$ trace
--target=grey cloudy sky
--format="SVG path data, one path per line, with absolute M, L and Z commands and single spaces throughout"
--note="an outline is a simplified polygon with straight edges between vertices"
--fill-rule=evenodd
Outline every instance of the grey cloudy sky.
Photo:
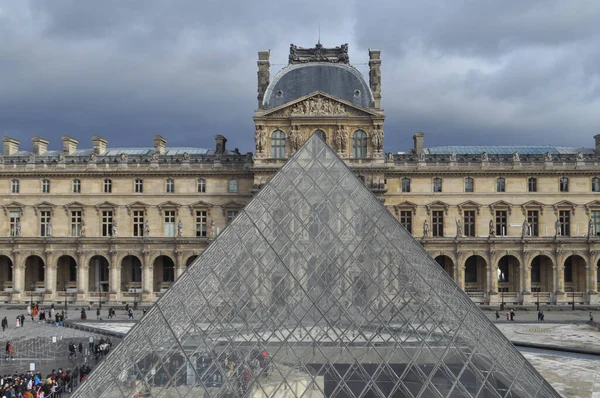
M 414 131 L 425 131 L 427 146 L 455 144 L 546 144 L 593 146 L 593 135 L 600 133 L 600 2 L 596 0 L 415 1 L 295 0 L 264 1 L 196 0 L 17 0 L 0 0 L 0 134 L 21 139 L 23 148 L 31 148 L 31 137 L 37 135 L 50 140 L 52 148 L 59 149 L 61 134 L 78 138 L 82 147 L 91 147 L 91 135 L 105 136 L 111 146 L 151 146 L 153 134 L 165 135 L 170 145 L 213 147 L 213 136 L 219 132 L 228 138 L 230 147 L 239 147 L 243 152 L 253 150 L 253 111 L 256 107 L 256 59 L 258 50 L 271 49 L 272 76 L 286 64 L 290 42 L 305 47 L 314 45 L 320 24 L 322 41 L 327 47 L 349 42 L 351 62 L 367 76 L 368 48 L 382 49 L 383 96 L 382 105 L 386 112 L 386 152 L 410 148 Z

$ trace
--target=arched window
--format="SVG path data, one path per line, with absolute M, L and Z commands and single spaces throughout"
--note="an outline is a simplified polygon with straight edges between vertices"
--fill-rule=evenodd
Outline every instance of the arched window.
M 327 137 L 325 132 L 319 129 L 315 131 L 315 134 L 320 137 L 323 141 L 327 142 Z
M 473 178 L 469 177 L 466 177 L 464 181 L 464 188 L 465 192 L 474 192 L 474 182 Z
M 596 177 L 592 178 L 592 192 L 600 192 L 600 178 Z
M 501 177 L 498 177 L 496 181 L 496 192 L 505 192 L 506 187 L 505 183 L 505 179 Z
M 353 154 L 354 158 L 358 159 L 367 158 L 367 136 L 365 132 L 361 130 L 357 130 L 353 135 Z
M 560 192 L 568 192 L 569 190 L 569 181 L 568 177 L 561 177 L 560 180 L 559 184 L 559 188 Z
M 442 192 L 442 179 L 437 177 L 433 179 L 433 192 Z
M 402 192 L 411 192 L 411 182 L 410 178 L 406 177 L 403 177 L 401 181 L 402 188 Z
M 285 140 L 286 138 L 285 133 L 280 130 L 277 130 L 272 133 L 271 138 L 271 142 L 272 158 L 281 159 L 285 158 Z

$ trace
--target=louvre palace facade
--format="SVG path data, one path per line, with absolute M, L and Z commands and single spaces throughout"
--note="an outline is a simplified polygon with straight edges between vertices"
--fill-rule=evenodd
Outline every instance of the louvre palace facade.
M 289 64 L 271 77 L 270 51 L 258 52 L 258 106 L 254 112 L 256 152 L 243 154 L 229 146 L 226 138 L 218 134 L 211 143 L 202 141 L 204 148 L 167 146 L 167 137 L 155 136 L 152 146 L 133 148 L 112 147 L 103 137 L 93 136 L 88 150 L 79 148 L 76 138 L 62 137 L 62 149 L 50 149 L 50 142 L 36 136 L 26 150 L 18 140 L 4 136 L 0 170 L 0 194 L 4 220 L 0 225 L 0 297 L 2 302 L 58 302 L 151 303 L 165 291 L 312 134 L 318 133 L 477 304 L 565 304 L 569 302 L 596 305 L 600 254 L 600 134 L 588 149 L 563 146 L 472 146 L 426 147 L 423 132 L 387 132 L 413 135 L 414 147 L 404 152 L 385 152 L 380 50 L 370 50 L 368 80 L 350 63 L 347 45 L 325 49 L 319 42 L 313 49 L 290 45 Z M 272 214 L 276 221 L 285 215 Z

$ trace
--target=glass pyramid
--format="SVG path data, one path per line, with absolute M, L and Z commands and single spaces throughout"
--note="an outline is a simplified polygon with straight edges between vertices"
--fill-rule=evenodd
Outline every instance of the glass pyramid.
M 138 323 L 80 387 L 75 397 L 430 397 L 560 397 L 366 187 L 320 138 L 314 134 Z

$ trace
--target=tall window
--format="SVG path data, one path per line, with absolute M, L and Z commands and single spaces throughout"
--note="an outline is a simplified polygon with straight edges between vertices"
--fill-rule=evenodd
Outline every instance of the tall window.
M 103 184 L 103 192 L 106 193 L 112 193 L 112 180 L 110 179 L 104 179 Z
M 173 210 L 168 210 L 164 212 L 164 235 L 167 237 L 174 237 L 175 235 L 175 211 Z
M 10 236 L 19 236 L 21 231 L 18 231 L 18 225 L 20 225 L 20 211 L 18 210 L 11 210 L 10 213 Z
M 509 258 L 505 256 L 505 257 L 501 258 L 498 263 L 498 281 L 501 282 L 509 282 Z
M 50 193 L 50 181 L 46 179 L 45 178 L 42 182 L 42 193 Z
M 432 211 L 432 236 L 437 237 L 443 237 L 444 235 L 444 222 L 443 224 L 444 218 L 443 211 Z
M 238 212 L 237 210 L 228 210 L 227 212 L 227 216 L 228 224 L 232 222 L 236 216 L 237 216 Z
M 144 213 L 146 213 L 142 210 L 136 210 L 134 211 L 133 212 L 133 236 L 139 237 L 143 237 L 144 235 Z
M 561 235 L 564 236 L 570 236 L 570 210 L 560 210 L 559 213 L 559 218 Z
M 206 180 L 202 178 L 198 178 L 197 183 L 197 192 L 200 193 L 205 193 L 206 191 Z
M 77 237 L 81 236 L 82 228 L 82 211 L 71 211 L 71 236 L 76 237 Z
M 505 192 L 506 190 L 506 186 L 505 179 L 501 177 L 496 179 L 496 192 Z
M 228 181 L 228 192 L 231 193 L 237 193 L 238 191 L 238 180 L 235 178 L 233 178 Z
M 442 192 L 442 179 L 437 177 L 433 179 L 433 192 Z
M 271 144 L 272 158 L 281 159 L 285 158 L 285 151 L 286 137 L 284 132 L 280 130 L 275 130 L 271 135 Z
M 473 210 L 467 210 L 469 211 L 464 211 L 463 217 L 463 221 L 464 225 L 463 230 L 464 235 L 468 237 L 474 237 L 475 235 L 475 213 L 477 213 Z
M 532 261 L 531 266 L 531 282 L 534 283 L 541 283 L 541 258 L 540 256 L 536 256 Z
M 411 192 L 411 182 L 410 178 L 406 177 L 403 177 L 401 181 L 401 186 L 402 192 Z
M 205 211 L 196 211 L 195 213 L 196 231 L 196 237 L 206 237 L 207 235 L 207 212 Z
M 572 257 L 570 257 L 565 260 L 564 267 L 564 281 L 567 283 L 572 283 L 573 281 L 573 272 Z
M 103 210 L 102 212 L 101 227 L 101 233 L 103 237 L 107 237 L 112 236 L 113 211 L 111 210 Z
M 14 193 L 19 193 L 20 187 L 19 180 L 15 179 L 13 179 L 11 183 L 11 192 Z
M 404 211 L 400 211 L 400 222 L 406 229 L 409 233 L 412 233 L 412 211 L 408 210 Z
M 533 177 L 530 177 L 528 180 L 528 192 L 537 192 L 537 179 Z
M 592 181 L 592 192 L 600 192 L 600 178 L 596 177 L 593 177 L 591 183 Z
M 170 178 L 166 180 L 166 192 L 169 193 L 174 193 L 175 191 L 175 180 Z
M 49 230 L 49 226 L 51 222 L 51 212 L 49 211 L 40 211 L 40 236 L 44 237 L 46 236 L 50 236 L 52 231 Z
M 134 184 L 134 192 L 137 193 L 143 193 L 143 179 L 140 178 L 136 178 Z
M 468 177 L 464 179 L 465 187 L 465 192 L 474 192 L 474 182 L 473 178 L 469 177 Z
M 532 236 L 539 236 L 539 211 L 535 210 L 528 210 L 527 213 L 527 221 L 531 226 L 531 232 Z
M 600 210 L 595 210 L 591 211 L 591 216 L 594 226 L 594 231 L 596 236 L 600 236 Z
M 561 177 L 559 181 L 559 188 L 560 192 L 568 192 L 569 190 L 569 179 L 566 177 Z
M 508 232 L 507 217 L 507 211 L 505 210 L 500 210 L 495 212 L 496 226 L 496 231 L 495 231 L 497 236 L 507 236 Z
M 81 191 L 81 181 L 78 179 L 74 179 L 72 189 L 73 187 L 73 193 L 80 193 Z
M 327 137 L 325 132 L 319 129 L 315 131 L 315 134 L 320 137 L 323 141 L 327 142 Z
M 353 154 L 354 158 L 358 159 L 362 159 L 367 157 L 367 134 L 361 130 L 357 130 L 353 135 Z

